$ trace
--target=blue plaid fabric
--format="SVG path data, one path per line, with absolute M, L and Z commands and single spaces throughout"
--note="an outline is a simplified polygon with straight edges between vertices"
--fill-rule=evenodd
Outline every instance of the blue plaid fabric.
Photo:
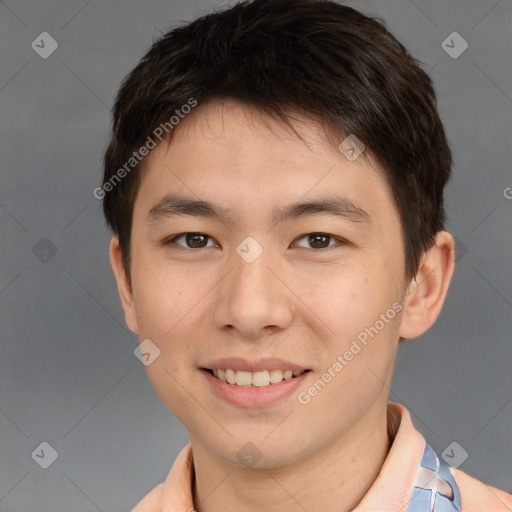
M 426 443 L 424 452 L 418 472 L 417 481 L 413 491 L 407 512 L 461 512 L 461 508 L 460 493 L 454 478 L 447 464 L 440 458 L 437 455 L 431 447 Z

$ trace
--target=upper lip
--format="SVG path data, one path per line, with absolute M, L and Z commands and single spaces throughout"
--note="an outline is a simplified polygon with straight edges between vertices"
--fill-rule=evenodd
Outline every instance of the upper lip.
M 221 358 L 210 361 L 201 367 L 205 369 L 229 369 L 254 372 L 265 370 L 274 370 L 278 369 L 282 370 L 305 371 L 307 368 L 298 364 L 279 358 L 262 358 L 248 359 L 233 357 Z

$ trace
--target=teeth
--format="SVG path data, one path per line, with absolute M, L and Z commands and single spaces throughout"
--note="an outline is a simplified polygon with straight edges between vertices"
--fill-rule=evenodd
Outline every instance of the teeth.
M 243 371 L 236 371 L 235 374 L 235 381 L 237 385 L 242 386 L 247 386 L 252 384 L 252 376 L 251 372 Z
M 269 385 L 278 383 L 284 380 L 288 380 L 292 378 L 300 375 L 305 372 L 298 370 L 282 370 L 278 369 L 253 372 L 229 369 L 213 369 L 212 371 L 214 375 L 222 381 L 234 385 L 249 387 L 264 387 Z
M 235 379 L 236 373 L 234 370 L 230 369 L 226 369 L 225 373 L 226 381 L 230 384 L 235 384 Z
M 268 386 L 270 382 L 269 372 L 266 369 L 262 371 L 252 373 L 252 384 L 257 387 Z
M 275 383 L 281 382 L 283 379 L 283 374 L 282 370 L 276 369 L 278 370 L 271 370 L 269 373 L 269 375 L 270 383 L 274 384 Z

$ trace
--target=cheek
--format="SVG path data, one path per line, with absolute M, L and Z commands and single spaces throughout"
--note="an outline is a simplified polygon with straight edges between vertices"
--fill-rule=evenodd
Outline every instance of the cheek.
M 313 281 L 310 275 L 301 282 L 301 290 L 306 298 L 304 301 L 310 310 L 314 312 L 317 318 L 317 329 L 324 329 L 321 364 L 326 369 L 332 366 L 338 356 L 346 355 L 347 365 L 343 370 L 343 377 L 336 379 L 338 385 L 346 386 L 352 382 L 361 382 L 360 393 L 368 383 L 366 379 L 370 367 L 379 375 L 384 375 L 394 356 L 399 318 L 396 308 L 399 299 L 397 282 L 392 268 L 385 268 L 384 261 L 382 264 L 374 263 L 358 266 L 340 268 L 331 271 L 328 278 L 317 276 Z M 308 287 L 307 282 L 314 284 Z
M 203 283 L 186 272 L 179 272 L 177 267 L 166 264 L 145 264 L 143 258 L 139 258 L 139 266 L 133 274 L 133 285 L 139 328 L 139 336 L 141 340 L 148 339 L 158 347 L 159 355 L 151 364 L 144 368 L 154 388 L 162 400 L 176 415 L 182 421 L 186 421 L 187 416 L 186 411 L 190 404 L 190 396 L 187 391 L 194 388 L 194 374 L 190 372 L 195 354 L 195 346 L 190 342 L 193 336 L 199 339 L 201 334 L 198 326 L 207 326 L 206 318 L 199 318 L 200 315 L 208 316 L 199 302 L 211 285 Z
M 153 265 L 139 265 L 142 270 L 134 275 L 133 286 L 140 340 L 148 338 L 159 348 L 161 356 L 158 361 L 164 361 L 166 367 L 172 372 L 181 372 L 193 356 L 190 344 L 191 335 L 195 332 L 200 336 L 199 327 L 208 328 L 208 315 L 201 300 L 211 286 L 208 282 L 197 279 L 188 272 L 179 272 L 177 268 L 169 265 Z
M 355 334 L 371 321 L 375 321 L 380 313 L 385 311 L 392 303 L 389 285 L 378 278 L 379 273 L 374 266 L 357 266 L 339 266 L 332 268 L 321 275 L 314 275 L 303 273 L 297 282 L 297 294 L 314 314 L 328 327 L 329 336 L 342 340 Z
M 201 294 L 201 284 L 187 271 L 182 267 L 164 263 L 160 264 L 153 259 L 146 264 L 142 257 L 134 275 L 134 293 L 137 309 L 137 313 L 145 326 L 156 332 L 162 333 L 169 329 L 189 312 L 191 308 L 197 300 L 197 296 Z

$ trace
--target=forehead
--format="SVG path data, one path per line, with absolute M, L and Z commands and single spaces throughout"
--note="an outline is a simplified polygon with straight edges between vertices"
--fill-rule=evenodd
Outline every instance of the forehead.
M 136 204 L 143 205 L 146 213 L 170 192 L 216 203 L 232 212 L 254 216 L 255 211 L 327 194 L 346 197 L 362 209 L 379 213 L 383 208 L 393 210 L 393 201 L 382 172 L 367 151 L 352 161 L 339 149 L 321 126 L 305 116 L 294 114 L 291 122 L 300 137 L 281 121 L 252 108 L 234 102 L 224 101 L 200 106 L 181 121 L 170 143 L 163 142 L 146 157 L 141 171 L 143 176 Z M 274 207 L 271 214 L 275 219 Z
M 231 150 L 244 148 L 248 152 L 262 145 L 268 150 L 263 156 L 270 159 L 277 155 L 298 153 L 312 159 L 315 155 L 320 158 L 329 153 L 333 156 L 339 158 L 341 153 L 339 145 L 347 137 L 341 133 L 333 134 L 309 115 L 296 111 L 288 111 L 286 122 L 276 114 L 272 115 L 257 108 L 232 100 L 212 101 L 198 107 L 182 120 L 173 135 L 172 144 L 217 144 L 231 146 Z M 363 160 L 368 158 L 368 152 L 361 154 Z

